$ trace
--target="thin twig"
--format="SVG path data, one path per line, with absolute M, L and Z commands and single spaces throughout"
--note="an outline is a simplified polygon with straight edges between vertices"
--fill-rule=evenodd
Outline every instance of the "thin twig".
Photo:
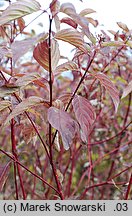
M 41 177 L 35 173 L 30 170 L 16 159 L 8 153 L 1 149 L 0 150 L 0 151 L 11 159 L 26 170 L 34 176 L 36 177 L 47 185 L 51 188 L 58 194 L 59 194 L 59 191 L 54 187 L 46 181 Z

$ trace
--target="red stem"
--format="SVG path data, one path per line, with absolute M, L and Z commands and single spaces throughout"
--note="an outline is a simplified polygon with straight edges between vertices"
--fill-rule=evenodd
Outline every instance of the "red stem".
M 90 181 L 92 170 L 92 165 L 93 167 L 92 162 L 92 157 L 91 150 L 90 139 L 90 135 L 88 138 L 88 146 L 87 144 L 88 151 L 88 155 L 89 165 L 87 169 L 88 173 L 87 172 L 88 176 L 88 181 L 87 185 L 91 184 L 90 183 Z
M 26 198 L 26 194 L 25 192 L 23 183 L 21 175 L 21 170 L 19 166 L 19 165 L 14 162 L 14 176 L 15 180 L 16 192 L 16 197 L 18 200 L 18 187 L 17 182 L 16 169 L 17 166 L 17 169 L 20 182 L 21 189 L 22 191 L 24 201 Z M 18 161 L 17 150 L 16 145 L 15 134 L 14 119 L 12 119 L 11 122 L 11 136 L 12 148 L 12 152 L 16 160 L 17 159 Z M 13 61 L 11 57 L 10 62 L 10 66 L 11 76 L 13 76 Z M 11 24 L 11 31 L 10 44 L 12 44 L 14 40 L 13 35 L 13 29 Z M 15 25 L 15 20 L 14 22 L 14 27 Z
M 54 164 L 53 160 L 52 145 L 53 147 L 52 138 L 52 127 L 50 123 L 49 124 L 49 146 L 50 158 L 50 162 L 52 169 L 53 173 L 56 183 L 58 191 L 59 191 L 60 197 L 63 201 L 64 197 L 64 196 L 61 189 L 61 185 L 57 174 L 55 165 Z M 51 40 L 51 31 L 52 21 L 52 17 L 51 19 L 49 15 L 49 79 L 50 95 L 50 108 L 52 105 L 52 64 L 51 60 L 52 62 L 51 55 L 51 45 L 52 47 Z
M 129 194 L 131 189 L 132 183 L 132 174 L 131 174 L 129 182 L 126 193 L 125 198 L 125 200 L 128 200 Z
M 19 199 L 18 192 L 17 177 L 16 179 L 17 173 L 17 169 L 15 161 L 13 165 L 14 165 L 14 177 L 15 185 L 16 199 L 17 201 Z
M 14 133 L 14 121 L 12 118 L 11 123 L 11 134 L 12 148 L 12 153 L 14 156 L 15 158 L 16 154 L 16 147 Z M 17 177 L 17 171 L 16 164 L 14 161 L 14 177 L 15 185 L 16 199 L 16 200 L 20 199 L 18 197 L 18 192 Z
M 13 118 L 11 121 L 11 133 L 12 147 L 12 152 L 14 156 L 15 159 L 18 160 L 16 145 L 15 135 L 14 120 Z M 24 201 L 26 198 L 26 194 L 25 192 L 23 183 L 21 175 L 21 170 L 18 164 L 17 165 L 17 169 L 20 182 L 22 192 Z M 15 171 L 14 174 L 15 179 L 16 191 L 16 196 L 17 194 L 16 198 L 18 199 L 18 188 L 16 184 L 17 184 L 16 175 L 16 171 L 14 170 Z M 14 164 L 16 164 L 15 161 Z
M 110 178 L 111 180 L 117 177 L 123 173 L 124 172 L 125 172 L 131 168 L 132 168 L 132 166 L 128 167 L 115 175 Z

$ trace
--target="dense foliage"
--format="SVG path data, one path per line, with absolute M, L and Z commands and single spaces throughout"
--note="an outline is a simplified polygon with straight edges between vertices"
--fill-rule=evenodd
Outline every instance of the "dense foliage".
M 131 115 L 132 65 L 131 55 L 132 43 L 131 31 L 124 23 L 118 22 L 119 29 L 118 33 L 112 30 L 106 31 L 102 30 L 98 35 L 93 33 L 93 27 L 98 28 L 99 22 L 92 18 L 93 9 L 87 8 L 77 13 L 75 6 L 71 3 L 61 3 L 61 0 L 52 0 L 47 9 L 43 9 L 39 3 L 35 0 L 18 0 L 14 3 L 9 2 L 9 6 L 0 14 L 0 58 L 1 62 L 0 69 L 0 192 L 0 199 L 132 199 L 131 188 L 132 179 L 131 170 L 132 165 L 131 148 L 132 141 L 131 126 Z M 33 25 L 33 21 L 44 15 L 48 16 L 46 21 L 42 19 L 42 23 L 39 24 L 42 29 L 42 33 L 36 35 L 35 28 L 31 32 L 27 30 L 27 26 Z M 64 47 L 67 53 L 67 44 L 70 44 L 72 48 L 72 57 L 62 56 L 61 51 Z M 34 19 L 28 23 L 25 23 L 25 17 L 35 12 Z M 45 22 L 49 22 L 49 31 L 44 33 L 43 28 Z

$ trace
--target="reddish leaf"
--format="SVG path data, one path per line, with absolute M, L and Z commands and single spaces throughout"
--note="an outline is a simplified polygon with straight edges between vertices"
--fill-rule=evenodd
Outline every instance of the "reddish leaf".
M 60 29 L 60 21 L 58 15 L 57 15 L 60 9 L 60 2 L 57 0 L 52 0 L 51 5 L 50 3 L 50 8 L 53 18 L 54 18 L 55 26 L 58 32 Z
M 34 50 L 33 55 L 36 60 L 45 70 L 49 71 L 49 49 L 48 40 L 47 40 L 45 41 L 44 41 L 40 43 L 36 46 Z M 58 42 L 56 40 L 52 39 L 51 52 L 51 61 L 52 69 L 53 71 L 56 67 L 60 58 L 60 54 Z
M 62 19 L 61 18 L 61 23 L 65 23 L 71 26 L 76 29 L 77 28 L 77 24 L 73 19 L 66 17 Z
M 25 22 L 23 18 L 18 18 L 17 21 L 20 31 L 21 33 L 25 27 Z
M 57 0 L 52 0 L 52 2 L 50 4 L 50 8 L 53 18 L 56 14 L 57 16 L 58 11 L 59 13 L 60 6 L 60 2 Z
M 69 43 L 76 47 L 84 52 L 85 52 L 89 51 L 87 50 L 84 42 L 83 35 L 78 31 L 74 29 L 69 28 L 67 29 L 66 29 L 59 31 L 55 34 L 55 38 Z
M 122 98 L 126 97 L 132 90 L 132 82 L 131 80 L 125 88 L 124 87 Z
M 102 86 L 104 86 L 107 91 L 111 97 L 113 101 L 115 108 L 116 113 L 118 108 L 119 102 L 119 92 L 112 82 L 107 75 L 104 74 L 100 72 L 96 74 L 95 75 L 95 76 L 100 82 Z
M 88 140 L 89 133 L 91 132 L 92 126 L 95 120 L 96 115 L 94 110 L 91 104 L 90 104 L 88 100 L 81 96 L 76 95 L 73 100 L 72 102 L 74 111 L 75 113 L 76 118 L 80 125 L 81 129 L 81 137 L 83 141 L 83 142 L 87 142 Z
M 7 37 L 7 35 L 3 27 L 4 26 L 0 26 L 0 35 L 3 39 Z
M 43 88 L 48 92 L 49 92 L 48 86 L 49 88 L 49 86 L 47 82 L 44 78 L 40 77 L 42 78 L 38 80 L 34 80 L 34 83 L 40 87 Z
M 36 106 L 42 103 L 46 106 L 48 106 L 48 103 L 43 100 L 45 99 L 36 96 L 32 96 L 30 97 L 25 99 L 24 98 L 22 102 L 15 106 L 15 107 L 9 115 L 6 120 L 4 124 L 5 125 L 7 125 L 10 120 L 18 115 L 23 113 L 23 112 L 28 110 L 32 107 Z
M 9 173 L 10 163 L 12 162 L 8 162 L 7 164 L 3 166 L 2 164 L 0 167 L 0 192 L 1 192 L 6 181 Z
M 78 125 L 76 121 L 71 118 L 70 114 L 69 114 L 64 111 L 58 109 L 54 107 L 50 107 L 48 111 L 48 120 L 51 125 L 56 129 L 58 130 L 62 138 L 63 144 L 65 149 L 68 150 L 70 146 L 72 143 L 73 137 L 74 139 L 76 132 L 77 134 L 78 129 Z
M 39 10 L 40 10 L 40 6 L 41 7 L 39 3 L 35 0 L 17 0 L 17 2 L 13 3 L 8 6 L 6 10 L 4 10 L 0 18 L 0 25 L 6 24 L 7 23 L 13 20 L 24 16 L 28 14 L 30 14 Z

